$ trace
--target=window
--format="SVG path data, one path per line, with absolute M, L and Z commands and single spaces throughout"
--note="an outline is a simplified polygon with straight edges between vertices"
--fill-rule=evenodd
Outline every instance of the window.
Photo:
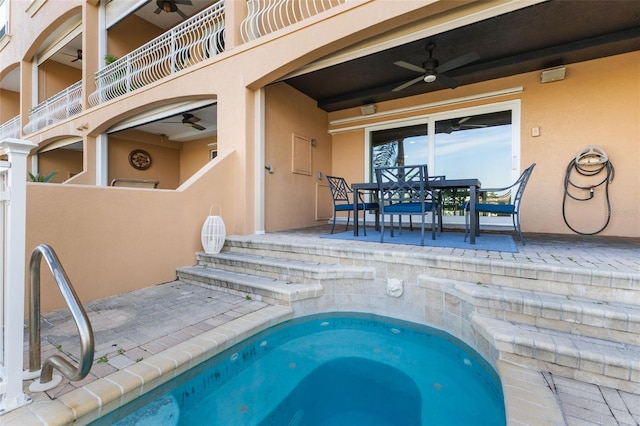
M 463 178 L 479 178 L 483 187 L 498 187 L 510 185 L 519 176 L 519 101 L 514 101 L 480 107 L 470 108 L 435 114 L 407 122 L 394 123 L 367 129 L 369 148 L 367 169 L 372 181 L 375 167 L 400 165 L 429 164 L 429 175 L 443 175 L 450 179 Z M 464 216 L 463 205 L 469 191 L 452 191 L 444 194 L 444 213 L 448 222 L 455 223 L 460 222 Z M 482 222 L 502 223 L 503 218 L 484 218 Z
M 9 5 L 9 0 L 0 0 L 0 39 L 4 37 L 8 33 Z

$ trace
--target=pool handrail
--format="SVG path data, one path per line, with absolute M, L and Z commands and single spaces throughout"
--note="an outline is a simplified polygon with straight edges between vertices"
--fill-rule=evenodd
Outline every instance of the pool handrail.
M 54 250 L 48 244 L 41 244 L 34 249 L 31 255 L 29 266 L 30 299 L 29 308 L 29 370 L 25 375 L 34 375 L 41 369 L 40 378 L 28 388 L 32 391 L 43 391 L 51 389 L 59 384 L 61 380 L 54 380 L 53 372 L 54 368 L 61 372 L 66 378 L 72 381 L 82 380 L 89 372 L 93 363 L 94 353 L 94 335 L 89 319 Z M 80 362 L 78 367 L 74 366 L 70 361 L 59 355 L 53 355 L 47 358 L 41 366 L 40 299 L 40 266 L 42 257 L 44 258 L 66 303 L 70 310 L 78 329 L 80 340 Z

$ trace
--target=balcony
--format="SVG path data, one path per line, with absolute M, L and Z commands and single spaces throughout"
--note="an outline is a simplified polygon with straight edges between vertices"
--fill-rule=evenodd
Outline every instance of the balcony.
M 29 116 L 29 122 L 24 128 L 24 132 L 27 134 L 35 132 L 47 126 L 82 112 L 82 81 L 78 81 L 72 85 L 39 104 L 30 111 Z
M 0 141 L 4 140 L 8 138 L 12 138 L 19 139 L 20 137 L 20 116 L 17 116 L 0 125 Z
M 225 47 L 224 33 L 225 29 L 224 14 L 224 0 L 217 3 L 190 18 L 174 28 L 112 63 L 96 73 L 95 80 L 97 90 L 89 96 L 89 105 L 94 106 L 131 92 L 207 59 L 224 51 Z

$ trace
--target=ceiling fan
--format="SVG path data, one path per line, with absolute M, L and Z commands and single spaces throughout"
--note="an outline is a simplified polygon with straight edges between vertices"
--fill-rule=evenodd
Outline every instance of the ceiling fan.
M 399 91 L 419 82 L 423 81 L 427 83 L 431 83 L 437 80 L 449 88 L 454 89 L 460 85 L 458 81 L 444 74 L 447 72 L 463 66 L 480 59 L 480 56 L 475 52 L 470 52 L 460 56 L 442 64 L 439 64 L 439 61 L 433 57 L 433 52 L 435 48 L 435 44 L 430 43 L 426 47 L 429 57 L 420 67 L 404 61 L 400 61 L 394 62 L 395 65 L 417 72 L 421 73 L 422 75 L 413 79 L 394 88 L 392 91 Z
M 170 13 L 174 12 L 178 13 L 184 20 L 189 17 L 179 9 L 177 5 L 180 4 L 185 5 L 192 6 L 191 0 L 156 0 L 157 9 L 153 12 L 156 14 L 160 14 L 163 10 L 166 13 Z
M 201 130 L 206 130 L 206 128 L 196 123 L 201 120 L 200 118 L 193 115 L 193 114 L 188 113 L 184 113 L 182 114 L 183 118 L 180 122 L 163 122 L 166 123 L 178 124 L 180 123 L 187 127 L 191 127 L 198 130 L 203 131 Z
M 77 49 L 76 51 L 76 55 L 73 55 L 69 53 L 63 52 L 59 52 L 62 53 L 64 55 L 74 57 L 74 59 L 69 62 L 73 62 L 80 61 L 83 59 L 82 54 L 82 49 Z

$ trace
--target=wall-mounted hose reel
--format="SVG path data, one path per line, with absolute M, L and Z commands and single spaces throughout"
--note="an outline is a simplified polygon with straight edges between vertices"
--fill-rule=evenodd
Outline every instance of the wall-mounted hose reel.
M 614 178 L 614 168 L 606 153 L 600 146 L 590 145 L 583 148 L 567 166 L 564 182 L 564 193 L 562 209 L 564 222 L 573 232 L 582 235 L 594 235 L 599 233 L 605 229 L 608 225 L 611 217 L 611 208 L 609 196 L 609 186 L 612 182 Z M 569 224 L 566 214 L 567 200 L 569 198 L 573 200 L 584 202 L 594 200 L 596 189 L 604 186 L 607 213 L 605 222 L 597 231 L 579 231 Z M 580 183 L 576 183 L 576 178 L 578 178 Z M 571 179 L 573 174 L 574 180 Z M 598 177 L 600 174 L 602 178 Z

